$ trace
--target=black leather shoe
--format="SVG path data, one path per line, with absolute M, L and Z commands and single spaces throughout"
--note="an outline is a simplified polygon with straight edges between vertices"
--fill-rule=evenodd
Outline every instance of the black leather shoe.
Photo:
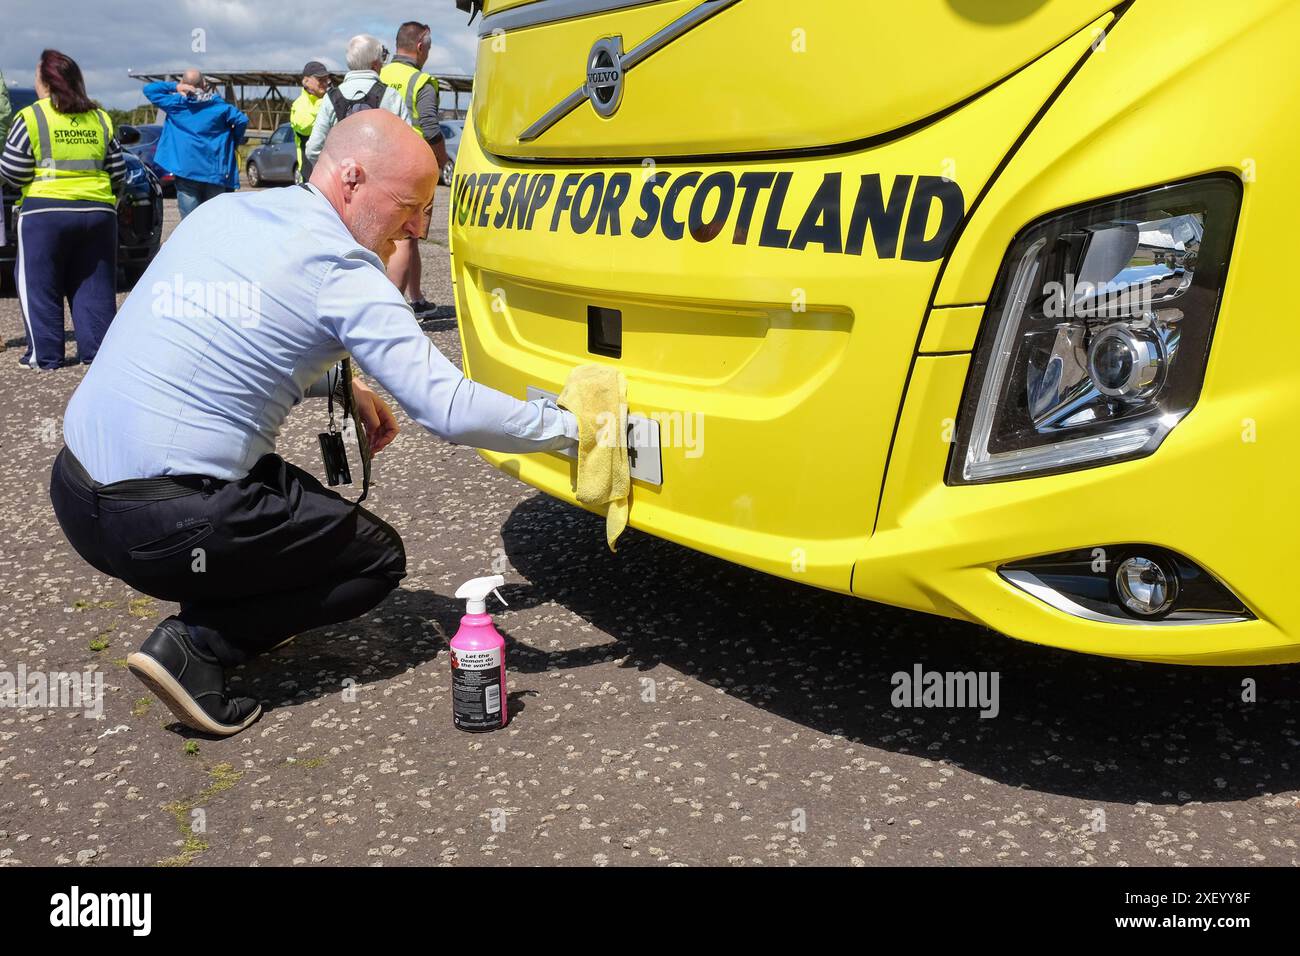
M 261 705 L 251 698 L 226 696 L 223 668 L 215 657 L 196 648 L 186 625 L 176 617 L 169 617 L 160 623 L 137 651 L 127 657 L 127 666 L 172 712 L 186 726 L 216 736 L 229 736 L 247 727 L 261 717 Z

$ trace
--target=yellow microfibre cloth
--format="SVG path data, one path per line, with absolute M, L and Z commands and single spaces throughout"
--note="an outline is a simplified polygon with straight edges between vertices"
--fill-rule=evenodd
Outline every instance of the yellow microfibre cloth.
M 626 379 L 622 371 L 606 366 L 584 364 L 571 372 L 558 399 L 558 404 L 573 413 L 579 424 L 577 500 L 585 505 L 596 506 L 608 503 L 606 526 L 607 543 L 613 552 L 618 538 L 628 524 L 630 482 L 626 430 Z

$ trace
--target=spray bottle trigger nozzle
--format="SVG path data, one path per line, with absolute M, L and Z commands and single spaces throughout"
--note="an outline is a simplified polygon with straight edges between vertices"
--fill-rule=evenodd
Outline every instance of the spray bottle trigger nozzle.
M 455 594 L 456 598 L 467 600 L 466 612 L 473 614 L 486 614 L 486 598 L 489 593 L 495 593 L 502 603 L 506 604 L 497 589 L 505 584 L 504 576 L 500 575 L 493 575 L 473 579 L 462 584 Z
M 502 604 L 504 606 L 509 606 L 503 597 L 498 589 L 494 588 L 492 592 Z

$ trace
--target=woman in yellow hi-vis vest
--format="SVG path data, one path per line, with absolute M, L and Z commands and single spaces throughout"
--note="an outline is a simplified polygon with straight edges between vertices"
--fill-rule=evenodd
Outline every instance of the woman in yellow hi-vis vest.
M 93 359 L 116 310 L 117 197 L 125 183 L 126 168 L 109 116 L 88 98 L 81 72 L 74 60 L 55 50 L 44 50 L 34 77 L 38 100 L 15 115 L 0 160 L 0 176 L 23 192 L 17 223 L 18 255 L 15 275 L 29 343 L 21 362 L 30 368 L 57 369 L 64 361 L 64 301 L 70 304 L 79 360 L 87 364 Z

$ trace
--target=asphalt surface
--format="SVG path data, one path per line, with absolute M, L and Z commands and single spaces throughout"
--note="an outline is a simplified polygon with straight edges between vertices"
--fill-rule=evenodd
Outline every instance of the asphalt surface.
M 378 458 L 371 507 L 404 535 L 410 573 L 400 589 L 367 617 L 310 633 L 233 673 L 234 686 L 265 701 L 262 721 L 236 737 L 219 741 L 188 732 L 124 669 L 124 659 L 172 609 L 90 569 L 70 550 L 53 519 L 46 490 L 64 405 L 83 375 L 79 366 L 42 374 L 20 369 L 22 326 L 17 300 L 0 300 L 3 478 L 0 484 L 0 671 L 101 671 L 106 687 L 101 720 L 76 710 L 0 707 L 0 865 L 575 864 L 579 865 L 996 864 L 1099 865 L 1296 864 L 1300 824 L 1296 668 L 1190 669 L 1101 660 L 1028 646 L 979 628 L 828 594 L 749 571 L 631 530 L 609 554 L 600 518 L 548 498 L 412 425 Z M 466 578 L 504 570 L 510 606 L 495 618 L 509 640 L 509 728 L 475 736 L 452 728 L 446 642 L 462 609 L 450 595 Z M 998 672 L 999 715 L 985 720 L 973 709 L 894 708 L 892 673 L 924 669 Z M 302 408 L 292 418 L 281 453 L 318 472 L 317 417 Z M 425 294 L 439 304 L 451 301 L 445 241 L 424 244 Z M 459 361 L 454 312 L 447 306 L 423 324 L 438 347 Z M 1256 681 L 1256 702 L 1242 701 L 1244 678 Z

